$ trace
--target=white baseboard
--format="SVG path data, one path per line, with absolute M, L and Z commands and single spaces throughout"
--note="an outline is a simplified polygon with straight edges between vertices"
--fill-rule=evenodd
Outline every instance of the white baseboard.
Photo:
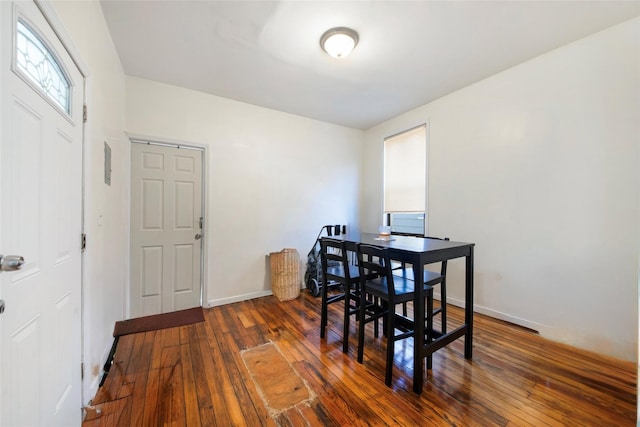
M 98 390 L 101 379 L 104 374 L 104 373 L 103 369 L 101 369 L 98 376 L 92 379 L 92 380 L 89 386 L 89 394 L 88 398 L 86 402 L 84 402 L 84 406 L 88 406 L 91 405 L 91 402 L 96 395 Z
M 263 291 L 256 292 L 224 298 L 214 299 L 209 299 L 207 303 L 208 303 L 208 307 L 212 307 L 224 305 L 248 300 L 262 297 L 272 295 L 272 290 L 267 290 Z
M 94 398 L 99 388 L 100 383 L 104 374 L 104 365 L 111 351 L 113 344 L 113 336 L 112 340 L 108 342 L 106 347 L 103 351 L 103 353 L 100 359 L 100 370 L 97 376 L 88 379 L 90 382 L 88 386 L 88 391 L 85 387 L 85 392 L 87 393 L 84 397 L 85 402 L 82 402 L 84 406 L 90 405 L 90 401 Z M 90 363 L 85 362 L 84 369 L 87 370 Z M 85 372 L 85 379 L 91 372 Z
M 539 333 L 544 336 L 549 333 L 550 327 L 546 325 L 531 321 L 506 313 L 494 310 L 480 305 L 474 304 L 474 312 L 482 314 L 527 328 Z M 465 308 L 464 300 L 448 297 L 447 299 L 449 304 L 462 308 Z
M 535 322 L 489 308 L 475 304 L 474 311 L 484 315 L 511 323 L 530 329 L 544 335 L 549 333 L 550 328 L 546 325 Z M 208 300 L 208 307 L 213 307 L 268 296 L 273 294 L 271 290 L 250 293 L 226 298 L 214 299 Z M 464 309 L 465 306 L 464 301 L 456 298 L 448 297 L 447 303 Z M 440 293 L 434 293 L 434 299 L 440 300 Z

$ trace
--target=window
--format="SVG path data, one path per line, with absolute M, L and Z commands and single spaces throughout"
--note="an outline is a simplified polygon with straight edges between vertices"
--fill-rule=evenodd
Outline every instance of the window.
M 387 213 L 387 224 L 391 226 L 394 234 L 418 235 L 423 236 L 425 233 L 425 215 L 423 211 L 418 213 Z
M 384 144 L 384 209 L 387 225 L 391 226 L 391 230 L 393 234 L 425 235 L 426 199 L 426 125 L 422 125 L 385 139 Z
M 46 46 L 34 31 L 26 24 L 19 20 L 16 29 L 16 67 L 20 74 L 41 92 L 58 107 L 70 115 L 70 98 L 71 88 L 69 80 L 63 72 L 54 55 Z

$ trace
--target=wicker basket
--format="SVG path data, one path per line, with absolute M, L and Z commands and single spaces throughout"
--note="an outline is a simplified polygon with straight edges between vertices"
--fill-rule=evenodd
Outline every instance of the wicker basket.
M 300 260 L 299 255 L 296 249 L 286 248 L 279 252 L 270 253 L 271 284 L 273 294 L 281 301 L 285 301 L 297 298 L 300 294 L 300 287 L 299 266 Z

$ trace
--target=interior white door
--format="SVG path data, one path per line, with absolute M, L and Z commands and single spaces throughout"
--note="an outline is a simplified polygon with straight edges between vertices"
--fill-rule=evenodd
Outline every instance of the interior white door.
M 136 317 L 185 309 L 201 305 L 202 197 L 202 150 L 133 142 L 131 160 L 131 316 Z
M 0 317 L 0 426 L 59 426 L 79 425 L 81 421 L 81 277 L 82 139 L 83 81 L 82 76 L 35 4 L 30 1 L 0 2 L 0 103 L 0 253 L 22 255 L 26 261 L 21 270 L 0 272 L 0 297 L 6 302 L 6 309 Z M 61 74 L 67 78 L 68 88 L 58 78 Z

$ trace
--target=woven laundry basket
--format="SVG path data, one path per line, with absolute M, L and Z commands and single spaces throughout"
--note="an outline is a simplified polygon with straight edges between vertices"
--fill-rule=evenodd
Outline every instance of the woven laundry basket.
M 299 266 L 300 260 L 299 255 L 296 249 L 286 248 L 279 252 L 270 253 L 271 284 L 273 294 L 281 301 L 285 301 L 297 298 L 300 294 L 300 287 Z

